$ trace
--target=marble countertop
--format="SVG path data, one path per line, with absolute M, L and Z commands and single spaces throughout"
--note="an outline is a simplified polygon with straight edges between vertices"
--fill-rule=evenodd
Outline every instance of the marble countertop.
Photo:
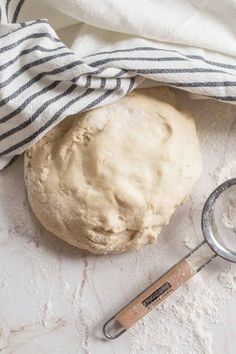
M 23 177 L 23 158 L 19 159 L 0 174 L 0 353 L 5 354 L 49 354 L 53 353 L 70 354 L 162 354 L 170 353 L 179 354 L 195 353 L 234 354 L 236 339 L 236 266 L 219 258 L 214 261 L 184 287 L 180 289 L 131 330 L 116 340 L 110 341 L 104 339 L 101 331 L 103 323 L 112 315 L 157 278 L 201 240 L 200 220 L 201 210 L 207 196 L 217 184 L 217 176 L 236 172 L 235 152 L 236 148 L 236 107 L 216 102 L 204 100 L 190 101 L 184 93 L 179 93 L 180 98 L 195 114 L 203 155 L 204 171 L 190 198 L 176 213 L 167 227 L 162 231 L 156 244 L 135 252 L 112 256 L 95 256 L 84 253 L 69 246 L 44 230 L 31 213 L 28 203 Z

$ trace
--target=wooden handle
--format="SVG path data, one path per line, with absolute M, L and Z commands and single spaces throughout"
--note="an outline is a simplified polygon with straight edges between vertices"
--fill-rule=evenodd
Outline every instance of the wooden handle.
M 116 315 L 115 318 L 123 328 L 128 329 L 149 312 L 157 305 L 193 276 L 196 272 L 191 266 L 186 259 L 183 259 L 173 267 L 160 278 L 152 285 L 143 292 Z

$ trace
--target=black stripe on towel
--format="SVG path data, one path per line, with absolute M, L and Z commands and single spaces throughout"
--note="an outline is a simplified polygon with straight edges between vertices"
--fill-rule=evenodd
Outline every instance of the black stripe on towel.
M 192 68 L 174 69 L 169 68 L 167 69 L 129 69 L 129 71 L 138 73 L 139 74 L 153 74 L 172 73 L 226 73 L 223 71 L 215 69 L 197 68 Z
M 0 70 L 6 69 L 6 68 L 15 63 L 18 59 L 24 55 L 26 55 L 35 51 L 48 52 L 53 52 L 61 49 L 65 49 L 67 47 L 63 46 L 65 45 L 54 48 L 46 48 L 39 45 L 37 45 L 33 47 L 28 49 L 23 50 L 16 56 L 11 60 L 7 62 L 0 66 Z
M 171 82 L 166 82 L 165 84 L 177 86 L 175 87 L 225 87 L 236 86 L 236 81 L 225 81 L 213 82 L 207 81 L 209 82 L 190 82 L 192 83 L 186 82 L 181 83 L 175 82 L 177 83 Z
M 43 103 L 32 116 L 21 124 L 0 135 L 0 141 L 1 141 L 21 130 L 25 128 L 38 118 L 42 113 L 47 108 L 52 104 L 59 100 L 63 97 L 68 95 L 72 92 L 73 92 L 77 85 L 73 84 L 65 91 L 66 92 L 61 93 L 55 97 L 54 97 Z M 114 90 L 120 89 L 119 88 L 121 84 L 121 80 L 116 78 L 117 82 L 116 86 Z M 89 106 L 89 105 L 84 108 L 86 110 L 92 107 Z M 96 103 L 95 101 L 94 105 L 96 105 L 100 102 Z
M 86 111 L 96 106 L 101 103 L 104 99 L 111 95 L 112 93 L 120 88 L 121 84 L 121 80 L 119 78 L 115 80 L 117 80 L 117 82 L 116 87 L 113 89 L 107 91 L 102 95 L 92 102 L 83 108 L 80 112 Z
M 33 140 L 40 134 L 56 121 L 66 110 L 81 99 L 87 96 L 92 92 L 95 90 L 93 89 L 89 89 L 81 95 L 71 100 L 65 105 L 57 111 L 51 119 L 43 126 L 38 130 L 28 137 L 20 142 L 1 152 L 0 155 L 1 156 L 5 155 L 12 152 L 17 149 L 29 143 Z M 121 83 L 120 79 L 117 79 L 117 84 L 115 88 L 111 90 L 106 91 L 105 94 L 102 95 L 83 108 L 80 112 L 86 110 L 90 109 L 102 102 L 104 100 L 120 87 L 120 83 Z M 73 87 L 73 91 L 76 87 L 73 83 L 70 88 Z
M 230 101 L 232 102 L 236 101 L 236 96 L 206 96 L 208 97 L 223 101 L 229 102 Z
M 32 95 L 29 97 L 19 106 L 15 110 L 8 114 L 4 116 L 0 119 L 0 123 L 3 123 L 11 119 L 16 115 L 17 115 L 22 112 L 25 107 L 36 98 L 53 89 L 61 82 L 59 81 L 54 81 L 54 82 L 49 85 L 50 86 L 45 87 Z
M 32 34 L 27 36 L 11 44 L 4 47 L 0 48 L 0 53 L 2 53 L 6 54 L 6 51 L 8 51 L 18 46 L 23 42 L 33 38 L 48 38 L 53 41 L 56 42 L 60 42 L 58 38 L 54 37 L 49 33 L 34 33 Z
M 106 80 L 103 76 L 101 79 L 101 84 L 100 88 L 102 89 L 105 88 L 106 82 Z
M 66 65 L 55 69 L 51 71 L 43 72 L 38 74 L 29 81 L 27 82 L 23 85 L 17 90 L 9 96 L 0 101 L 0 107 L 5 105 L 7 103 L 12 99 L 16 98 L 16 97 L 35 83 L 42 79 L 43 77 L 48 76 L 56 75 L 60 73 L 64 72 L 78 65 L 80 65 L 84 62 L 81 62 L 81 60 L 77 60 Z M 0 122 L 1 124 L 1 120 L 0 118 Z
M 6 3 L 6 8 L 5 6 L 6 12 L 6 13 L 8 21 L 9 21 L 9 5 L 11 0 L 7 0 Z
M 197 59 L 206 63 L 210 65 L 212 65 L 224 68 L 231 69 L 236 69 L 236 65 L 229 64 L 212 61 L 210 61 L 206 59 L 202 56 L 196 55 L 187 55 L 179 51 L 175 50 L 161 48 L 149 47 L 134 47 L 136 48 L 124 49 L 119 49 L 111 51 L 107 51 L 99 52 L 87 56 L 84 58 L 87 58 L 99 55 L 108 54 L 108 55 L 116 53 L 136 52 L 137 51 L 160 51 L 179 54 L 182 58 Z
M 25 128 L 28 126 L 39 117 L 42 113 L 47 108 L 52 104 L 56 102 L 62 98 L 63 97 L 68 95 L 72 92 L 73 92 L 77 85 L 73 84 L 67 90 L 52 98 L 43 103 L 31 117 L 27 120 L 22 123 L 16 127 L 13 128 L 1 135 L 0 136 L 0 141 L 1 141 L 12 135 Z
M 107 58 L 95 61 L 95 62 L 88 64 L 93 67 L 94 67 L 105 64 L 115 61 L 152 61 L 156 62 L 161 61 L 185 61 L 189 60 L 184 58 L 178 57 L 164 57 L 158 58 L 154 57 L 116 57 L 114 58 Z
M 26 28 L 36 25 L 46 23 L 44 24 L 48 24 L 48 21 L 46 20 L 36 20 L 31 22 L 26 24 L 27 23 L 20 23 L 18 28 L 17 28 L 14 30 L 7 33 L 4 33 L 6 34 L 0 36 L 0 41 L 3 38 L 8 36 L 14 33 L 24 29 L 25 28 Z
M 13 22 L 14 24 L 17 20 L 21 9 L 25 1 L 26 0 L 20 0 L 17 6 L 16 7 L 13 17 L 12 23 Z
M 0 83 L 0 89 L 8 85 L 9 84 L 26 71 L 31 68 L 37 66 L 55 59 L 61 57 L 67 56 L 73 54 L 70 52 L 65 52 L 67 53 L 62 53 L 38 59 L 35 61 L 29 63 L 22 67 L 9 78 L 4 82 Z
M 46 124 L 29 136 L 20 142 L 16 144 L 1 152 L 0 151 L 0 156 L 2 156 L 12 152 L 21 147 L 29 143 L 50 126 L 60 117 L 63 112 L 73 104 L 79 100 L 89 95 L 93 90 L 94 89 L 89 89 L 81 95 L 70 101 L 56 112 L 52 118 L 46 122 Z M 75 90 L 76 85 L 72 84 L 75 86 L 74 88 Z
M 132 77 L 130 80 L 130 84 L 126 94 L 128 94 L 132 89 L 134 85 L 135 81 L 135 77 Z

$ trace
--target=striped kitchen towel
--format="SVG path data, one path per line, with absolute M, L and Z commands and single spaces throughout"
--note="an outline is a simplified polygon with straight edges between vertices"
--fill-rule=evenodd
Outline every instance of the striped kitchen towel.
M 152 84 L 173 86 L 199 95 L 231 103 L 236 103 L 236 7 L 233 1 L 174 0 L 170 1 L 152 0 L 20 0 L 0 0 L 0 169 L 4 168 L 13 157 L 22 153 L 56 124 L 69 115 L 113 102 L 140 85 Z

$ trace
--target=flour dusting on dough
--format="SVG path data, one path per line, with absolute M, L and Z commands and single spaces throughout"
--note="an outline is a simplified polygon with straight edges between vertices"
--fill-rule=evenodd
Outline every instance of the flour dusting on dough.
M 25 155 L 25 178 L 29 201 L 33 211 L 45 228 L 72 245 L 96 254 L 118 253 L 136 249 L 155 242 L 162 226 L 168 224 L 173 213 L 188 197 L 201 172 L 201 156 L 195 123 L 189 113 L 175 105 L 175 96 L 169 88 L 157 88 L 159 89 L 138 90 L 116 103 L 67 118 L 53 129 L 27 151 Z M 46 156 L 51 156 L 49 162 Z

